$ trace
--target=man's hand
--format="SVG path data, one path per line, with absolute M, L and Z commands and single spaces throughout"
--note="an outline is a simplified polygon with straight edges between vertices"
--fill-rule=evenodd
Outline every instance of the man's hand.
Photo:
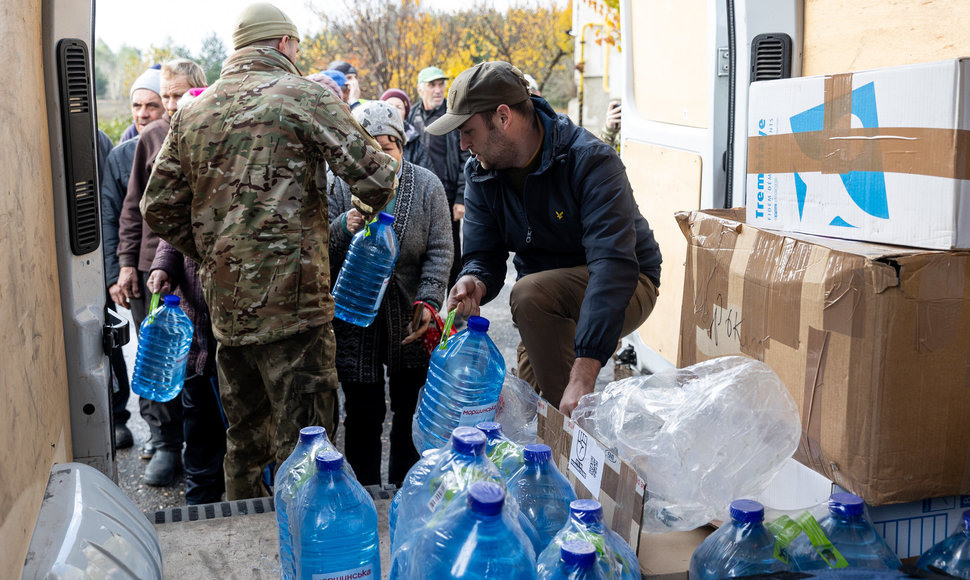
M 465 213 L 465 206 L 462 204 L 453 204 L 453 221 L 457 222 L 461 220 Z
M 560 402 L 559 409 L 565 416 L 570 417 L 582 396 L 588 394 L 593 393 L 597 376 L 603 365 L 598 360 L 589 358 L 576 358 L 570 373 L 570 378 Z
M 364 227 L 365 223 L 363 215 L 355 208 L 351 208 L 347 213 L 346 225 L 347 229 L 352 235 L 355 234 Z
M 615 131 L 619 129 L 621 125 L 621 120 L 622 104 L 618 101 L 614 101 L 609 104 L 605 122 L 605 126 L 610 130 Z
M 359 80 L 356 78 L 346 80 L 346 84 L 349 88 L 348 93 L 348 104 L 352 104 L 356 102 L 360 99 L 361 93 L 359 85 Z
M 147 282 L 147 288 L 153 293 L 167 294 L 171 292 L 170 278 L 164 270 L 156 269 L 151 272 Z
M 141 298 L 137 269 L 134 267 L 127 266 L 122 268 L 121 266 L 117 283 L 123 296 L 125 303 L 121 305 L 126 308 L 130 308 L 129 304 L 131 299 L 137 299 Z
M 408 331 L 411 333 L 402 341 L 402 345 L 408 344 L 420 338 L 427 330 L 432 319 L 431 314 L 423 304 L 419 303 L 414 305 L 414 309 L 412 321 L 408 324 Z
M 453 308 L 458 308 L 458 313 L 468 316 L 478 316 L 480 313 L 480 303 L 486 292 L 486 285 L 473 275 L 466 275 L 458 279 L 455 285 L 450 292 L 446 304 L 446 309 L 449 313 Z
M 128 300 L 125 297 L 120 287 L 117 283 L 113 283 L 108 289 L 109 296 L 117 306 L 129 309 L 130 307 Z

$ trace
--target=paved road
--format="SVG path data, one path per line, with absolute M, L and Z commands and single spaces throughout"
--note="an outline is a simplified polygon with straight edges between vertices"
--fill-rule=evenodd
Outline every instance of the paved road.
M 145 485 L 141 479 L 147 462 L 138 457 L 137 450 L 141 443 L 148 439 L 148 425 L 140 418 L 136 396 L 131 396 L 127 407 L 133 414 L 128 424 L 136 440 L 133 448 L 118 451 L 116 456 L 119 476 L 119 485 L 133 500 L 140 509 L 147 513 L 184 505 L 184 482 L 180 478 L 177 484 L 161 488 Z M 510 262 L 506 284 L 499 296 L 490 303 L 482 308 L 482 315 L 490 320 L 489 335 L 501 350 L 508 368 L 514 368 L 516 359 L 516 349 L 519 339 L 518 331 L 512 323 L 508 303 L 510 289 L 514 278 L 514 268 Z M 132 331 L 133 341 L 124 348 L 130 373 L 132 368 L 136 349 L 134 335 Z M 598 383 L 604 384 L 613 379 L 613 365 L 612 360 L 600 373 Z M 386 465 L 390 415 L 389 410 L 384 429 L 385 457 L 383 474 L 385 481 L 387 476 Z M 337 433 L 337 445 L 342 451 L 343 443 L 343 427 Z

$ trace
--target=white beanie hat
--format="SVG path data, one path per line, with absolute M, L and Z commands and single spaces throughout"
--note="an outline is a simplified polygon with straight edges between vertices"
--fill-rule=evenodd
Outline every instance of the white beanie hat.
M 149 90 L 160 96 L 160 65 L 155 65 L 145 71 L 136 79 L 131 88 L 130 93 L 130 99 L 136 90 L 143 89 Z

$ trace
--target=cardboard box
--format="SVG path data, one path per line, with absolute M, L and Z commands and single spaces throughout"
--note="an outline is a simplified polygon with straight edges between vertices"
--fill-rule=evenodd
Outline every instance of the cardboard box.
M 970 314 L 970 254 L 963 252 L 931 252 L 794 234 L 784 235 L 745 225 L 742 210 L 679 213 L 677 219 L 689 240 L 678 365 L 684 366 L 723 355 L 744 354 L 763 361 L 777 372 L 799 406 L 803 433 L 796 459 L 874 505 L 970 492 Z
M 873 507 L 869 508 L 869 516 L 878 531 L 901 559 L 917 557 L 934 545 L 952 534 L 961 524 L 963 511 L 970 509 L 970 496 L 964 495 L 927 499 L 920 501 Z
M 829 76 L 806 77 L 753 83 L 750 88 L 747 161 L 747 222 L 756 227 L 935 249 L 970 248 L 970 147 L 970 59 L 935 62 Z

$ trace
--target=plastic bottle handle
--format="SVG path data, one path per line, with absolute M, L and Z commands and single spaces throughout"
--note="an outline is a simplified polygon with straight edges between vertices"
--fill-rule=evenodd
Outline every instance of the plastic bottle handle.
M 149 310 L 149 324 L 154 323 L 155 319 L 155 311 L 159 305 L 160 297 L 160 293 L 153 293 L 150 303 Z
M 375 217 L 365 224 L 364 229 L 364 236 L 367 237 L 371 235 L 372 226 L 377 222 L 378 219 L 376 215 Z
M 844 568 L 849 565 L 842 554 L 836 549 L 813 516 L 808 512 L 804 512 L 796 516 L 796 521 L 805 533 L 818 554 L 819 554 L 830 568 Z
M 445 349 L 447 346 L 447 342 L 457 311 L 457 307 L 448 312 L 448 314 L 442 332 L 442 337 L 438 347 L 440 349 Z

